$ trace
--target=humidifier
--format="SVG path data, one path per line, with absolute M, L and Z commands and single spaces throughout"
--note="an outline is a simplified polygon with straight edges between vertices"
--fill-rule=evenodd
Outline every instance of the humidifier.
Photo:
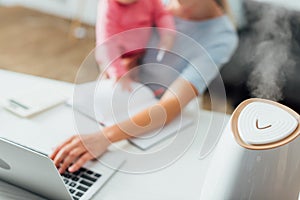
M 291 109 L 281 104 L 269 100 L 259 99 L 250 99 L 241 103 L 234 112 L 227 126 L 223 132 L 218 143 L 211 155 L 210 168 L 209 166 L 201 192 L 201 199 L 208 200 L 241 200 L 245 199 L 262 200 L 281 200 L 285 199 L 290 200 L 297 200 L 300 189 L 300 141 L 298 137 L 300 132 L 299 121 L 299 115 Z

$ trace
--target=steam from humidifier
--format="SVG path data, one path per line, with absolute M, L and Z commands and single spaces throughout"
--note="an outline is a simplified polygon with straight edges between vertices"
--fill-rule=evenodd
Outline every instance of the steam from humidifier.
M 292 41 L 292 36 L 290 24 L 287 16 L 287 12 L 285 9 L 272 6 L 264 8 L 261 12 L 263 14 L 254 26 L 254 30 L 257 34 L 256 39 L 258 39 L 259 43 L 255 48 L 253 57 L 250 59 L 253 66 L 253 69 L 249 77 L 247 84 L 253 97 L 258 97 L 278 101 L 283 99 L 283 95 L 282 91 L 287 77 L 293 69 L 294 63 L 290 55 L 290 49 Z

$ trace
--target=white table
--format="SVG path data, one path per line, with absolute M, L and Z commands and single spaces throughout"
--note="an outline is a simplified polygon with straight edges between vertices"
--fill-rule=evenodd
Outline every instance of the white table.
M 210 156 L 200 161 L 199 154 L 205 135 L 213 132 L 218 127 L 210 127 L 210 120 L 212 115 L 216 116 L 215 120 L 230 119 L 226 115 L 205 111 L 201 111 L 199 118 L 200 122 L 197 132 L 197 136 L 186 153 L 170 166 L 152 173 L 142 174 L 133 174 L 118 172 L 96 195 L 93 199 L 117 200 L 121 199 L 128 200 L 154 200 L 168 200 L 166 199 L 179 200 L 185 199 L 194 200 L 199 199 L 202 184 L 205 177 L 205 172 L 209 163 Z M 74 122 L 72 109 L 64 105 L 61 105 L 28 119 L 22 119 L 5 110 L 0 108 L 0 136 L 4 136 L 22 144 L 38 149 L 44 152 L 51 152 L 53 147 L 71 135 L 76 134 L 76 127 Z M 0 98 L 11 95 L 18 91 L 27 89 L 36 84 L 57 86 L 57 88 L 65 91 L 68 95 L 72 95 L 73 85 L 68 83 L 57 81 L 1 70 L 0 71 Z M 20 189 L 2 182 L 0 182 L 0 199 L 17 199 L 21 197 L 24 199 L 40 199 L 40 198 Z M 131 146 L 128 142 L 123 142 L 121 145 L 128 150 L 138 151 L 135 147 Z M 195 129 L 194 125 L 182 131 L 187 132 Z M 92 132 L 93 130 L 89 130 L 88 119 L 85 119 L 87 124 L 86 132 Z

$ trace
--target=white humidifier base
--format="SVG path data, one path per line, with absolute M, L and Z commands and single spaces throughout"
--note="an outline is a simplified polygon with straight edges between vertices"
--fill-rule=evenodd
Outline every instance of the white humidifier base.
M 240 200 L 244 199 L 263 200 L 279 200 L 284 199 L 293 200 L 297 200 L 300 188 L 300 140 L 297 138 L 300 132 L 299 121 L 299 115 L 295 112 L 287 107 L 275 102 L 261 99 L 251 99 L 240 104 L 233 114 L 229 123 L 223 133 L 213 153 L 212 158 L 201 193 L 201 199 L 224 200 Z

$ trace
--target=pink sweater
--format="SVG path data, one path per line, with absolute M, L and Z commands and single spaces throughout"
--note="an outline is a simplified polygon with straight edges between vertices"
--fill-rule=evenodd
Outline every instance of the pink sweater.
M 166 11 L 161 1 L 162 0 L 138 0 L 131 4 L 122 4 L 114 0 L 101 0 L 98 6 L 98 18 L 96 28 L 96 44 L 97 46 L 102 44 L 115 34 L 121 33 L 113 39 L 109 41 L 108 55 L 110 59 L 116 59 L 108 69 L 107 72 L 110 77 L 120 77 L 127 72 L 126 67 L 122 65 L 122 62 L 120 56 L 129 51 L 131 51 L 145 47 L 150 37 L 151 32 L 150 29 L 139 29 L 133 32 L 129 32 L 129 34 L 124 33 L 124 32 L 132 29 L 150 27 L 157 26 L 155 27 L 170 29 L 174 29 L 173 17 Z M 101 59 L 96 53 L 96 58 L 99 64 L 101 63 Z

